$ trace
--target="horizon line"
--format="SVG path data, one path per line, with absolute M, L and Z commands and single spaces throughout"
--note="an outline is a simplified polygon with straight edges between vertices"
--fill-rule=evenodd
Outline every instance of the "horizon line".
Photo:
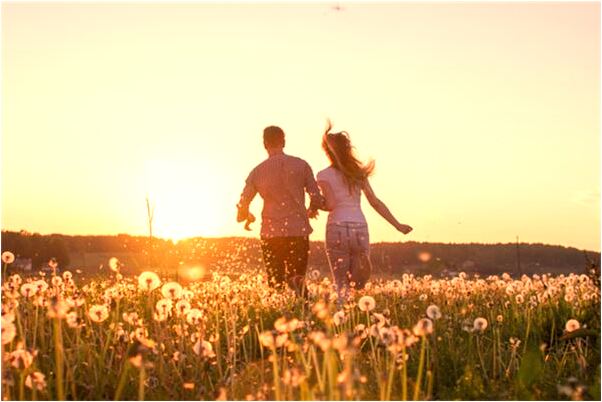
M 509 244 L 530 245 L 540 245 L 556 247 L 571 248 L 587 252 L 601 253 L 601 250 L 591 250 L 569 245 L 555 244 L 539 242 L 501 242 L 493 243 L 473 241 L 469 242 L 419 241 L 415 240 L 409 240 L 405 241 L 383 241 L 371 242 L 371 244 L 381 244 L 385 243 L 402 244 L 409 243 L 432 244 L 457 245 L 468 245 L 472 244 L 487 245 L 505 245 Z M 69 236 L 94 237 L 115 237 L 119 236 L 142 237 L 149 237 L 148 235 L 140 234 L 121 233 L 111 234 L 77 234 L 55 233 L 42 233 L 23 229 L 17 230 L 1 229 L 0 232 L 12 232 L 17 233 L 26 232 L 32 234 L 37 234 L 43 236 L 50 236 L 54 235 Z M 179 239 L 175 239 L 167 237 L 155 236 L 151 237 L 162 240 L 171 240 L 174 244 L 193 239 L 224 239 L 229 238 L 252 239 L 260 240 L 258 236 L 233 235 L 229 236 L 200 236 L 192 236 Z M 320 239 L 312 240 L 310 237 L 310 242 L 323 242 L 325 239 Z

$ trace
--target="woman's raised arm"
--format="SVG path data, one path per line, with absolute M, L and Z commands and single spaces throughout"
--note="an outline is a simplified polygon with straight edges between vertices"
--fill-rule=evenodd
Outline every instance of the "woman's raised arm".
M 400 223 L 393 215 L 383 201 L 380 200 L 375 194 L 367 178 L 366 180 L 365 178 L 362 188 L 370 205 L 386 220 L 399 231 L 405 234 L 407 234 L 413 230 L 411 226 L 404 224 Z

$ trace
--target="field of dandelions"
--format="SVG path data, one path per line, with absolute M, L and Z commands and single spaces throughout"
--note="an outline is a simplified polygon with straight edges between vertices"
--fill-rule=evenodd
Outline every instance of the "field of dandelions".
M 309 272 L 307 302 L 295 297 L 293 291 L 272 290 L 261 272 L 249 272 L 234 276 L 214 273 L 210 280 L 181 284 L 150 271 L 135 277 L 121 276 L 117 259 L 110 260 L 112 274 L 103 278 L 81 280 L 76 273 L 24 275 L 10 274 L 11 255 L 5 252 L 2 291 L 2 399 L 35 400 L 208 400 L 393 400 L 460 399 L 503 400 L 526 399 L 600 400 L 600 284 L 597 273 L 513 278 L 509 276 L 469 277 L 461 272 L 458 277 L 438 279 L 405 274 L 397 280 L 374 281 L 361 291 L 351 292 L 348 301 L 339 305 L 329 282 L 316 271 Z

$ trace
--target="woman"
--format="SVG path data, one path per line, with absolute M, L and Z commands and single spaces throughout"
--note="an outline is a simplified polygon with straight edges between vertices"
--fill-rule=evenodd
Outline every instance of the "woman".
M 400 232 L 407 234 L 412 230 L 411 226 L 400 223 L 393 215 L 382 201 L 378 199 L 371 187 L 368 178 L 374 170 L 374 160 L 364 165 L 355 157 L 348 132 L 330 133 L 332 126 L 329 120 L 328 126 L 323 136 L 322 146 L 332 165 L 317 174 L 317 182 L 325 198 L 325 209 L 329 211 L 326 232 L 326 250 L 334 282 L 336 286 L 340 302 L 345 300 L 350 287 L 361 289 L 369 279 L 371 271 L 371 264 L 369 254 L 369 236 L 367 223 L 360 205 L 361 192 L 363 191 L 370 205 L 386 220 Z

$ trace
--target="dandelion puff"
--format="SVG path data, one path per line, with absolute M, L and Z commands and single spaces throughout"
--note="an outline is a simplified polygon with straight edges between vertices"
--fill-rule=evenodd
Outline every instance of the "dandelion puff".
M 211 358 L 215 356 L 215 352 L 213 350 L 212 344 L 209 342 L 205 340 L 198 340 L 193 347 L 193 350 L 195 354 L 208 358 Z
M 29 298 L 33 296 L 37 293 L 37 288 L 35 284 L 33 283 L 26 283 L 21 286 L 20 291 L 21 295 L 27 298 Z
M 171 299 L 165 298 L 158 301 L 157 302 L 155 306 L 156 310 L 160 313 L 165 315 L 169 315 L 171 312 L 173 305 L 173 303 Z
M 186 315 L 186 321 L 191 325 L 199 325 L 203 320 L 203 314 L 201 310 L 195 308 L 189 310 Z
M 175 307 L 176 313 L 178 316 L 182 315 L 186 315 L 191 308 L 191 307 L 190 303 L 186 300 L 180 300 L 176 303 Z
M 580 327 L 580 322 L 575 319 L 570 319 L 566 322 L 565 327 L 566 331 L 568 332 L 572 332 L 578 330 Z
M 118 273 L 120 269 L 121 264 L 119 260 L 115 257 L 111 257 L 109 260 L 108 264 L 111 271 Z
M 358 302 L 358 306 L 361 311 L 367 312 L 371 311 L 375 308 L 376 304 L 375 299 L 371 296 L 366 295 L 366 296 L 361 297 Z
M 91 320 L 98 323 L 105 321 L 108 318 L 109 314 L 109 310 L 107 306 L 105 305 L 92 305 L 88 311 L 88 315 Z
M 413 333 L 417 336 L 425 336 L 432 333 L 433 331 L 433 322 L 428 318 L 424 318 L 420 320 L 419 320 L 417 324 L 413 327 Z
M 341 325 L 346 322 L 347 319 L 343 310 L 336 312 L 333 316 L 333 323 L 337 326 Z
M 314 281 L 318 281 L 320 278 L 321 274 L 319 270 L 315 269 L 309 273 L 309 278 Z
M 77 315 L 77 312 L 73 311 L 66 314 L 66 321 L 67 325 L 71 328 L 77 328 L 81 327 L 80 320 Z
M 2 253 L 1 258 L 3 263 L 7 264 L 11 264 L 14 262 L 15 258 L 15 257 L 13 253 L 9 251 L 6 251 Z
M 53 297 L 49 303 L 48 306 L 47 316 L 50 318 L 65 319 L 70 308 L 69 304 L 64 300 L 57 299 L 56 297 Z
M 151 291 L 157 288 L 161 285 L 161 281 L 159 277 L 156 273 L 149 271 L 145 271 L 139 275 L 138 280 L 138 286 L 140 290 L 147 291 Z
M 169 282 L 165 284 L 161 287 L 161 292 L 164 298 L 168 298 L 174 300 L 178 299 L 181 297 L 182 293 L 182 287 L 179 283 L 175 282 Z
M 488 321 L 483 317 L 479 317 L 475 319 L 473 325 L 473 329 L 476 331 L 482 332 L 483 331 L 488 327 Z
M 431 319 L 433 320 L 437 320 L 442 317 L 441 311 L 440 310 L 438 306 L 434 305 L 430 305 L 427 309 L 426 312 L 427 316 Z

